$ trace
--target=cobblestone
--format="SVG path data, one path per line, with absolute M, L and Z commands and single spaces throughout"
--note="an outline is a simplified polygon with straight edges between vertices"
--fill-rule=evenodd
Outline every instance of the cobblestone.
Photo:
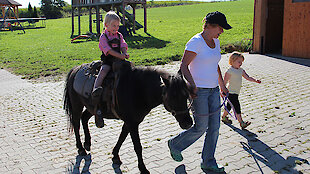
M 252 54 L 245 54 L 245 60 L 243 67 L 249 75 L 262 80 L 261 85 L 244 80 L 240 100 L 244 119 L 253 122 L 246 130 L 241 130 L 239 125 L 235 119 L 232 125 L 221 124 L 220 133 L 216 154 L 217 162 L 226 166 L 226 172 L 231 174 L 248 173 L 273 173 L 277 171 L 281 173 L 310 173 L 310 163 L 298 163 L 298 161 L 310 161 L 310 139 L 309 135 L 310 129 L 310 69 L 309 64 L 302 65 L 262 55 Z M 67 118 L 62 107 L 62 98 L 64 85 L 64 81 L 54 82 L 44 82 L 36 83 L 27 81 L 4 70 L 0 70 L 0 156 L 0 173 L 10 173 L 14 174 L 25 173 L 67 173 L 73 168 L 77 161 L 77 153 L 74 134 L 67 133 Z M 145 163 L 151 173 L 175 173 L 175 169 L 184 163 L 187 173 L 192 174 L 203 173 L 200 167 L 200 159 L 204 136 L 183 152 L 184 160 L 180 163 L 172 160 L 167 145 L 168 139 L 182 131 L 172 115 L 167 112 L 162 105 L 153 109 L 140 125 L 141 142 L 143 147 L 143 155 Z M 112 150 L 121 131 L 122 121 L 116 120 L 105 120 L 106 126 L 101 129 L 96 128 L 93 117 L 89 124 L 92 138 L 91 155 L 91 162 L 89 168 L 89 173 L 101 173 L 110 174 L 115 172 L 112 166 Z M 123 173 L 138 174 L 137 159 L 130 137 L 128 137 L 121 148 L 120 157 L 123 163 L 120 168 Z M 180 62 L 173 62 L 170 64 L 156 67 L 172 72 L 177 72 Z M 223 55 L 220 64 L 223 74 L 228 68 L 228 55 Z M 82 159 L 79 170 L 81 171 L 86 162 Z M 83 140 L 83 130 L 80 131 Z

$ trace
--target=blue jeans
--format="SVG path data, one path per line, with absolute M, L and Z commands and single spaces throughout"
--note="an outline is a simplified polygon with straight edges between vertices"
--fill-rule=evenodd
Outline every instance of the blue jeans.
M 202 154 L 202 160 L 201 165 L 205 167 L 216 166 L 217 164 L 214 156 L 217 142 L 219 134 L 220 122 L 220 102 L 219 87 L 214 88 L 198 88 L 197 97 L 193 100 L 193 105 L 194 125 L 189 129 L 182 132 L 176 136 L 171 139 L 170 144 L 171 148 L 177 152 L 181 152 L 192 144 L 196 141 L 206 132 Z M 214 114 L 210 115 L 208 114 L 215 112 Z

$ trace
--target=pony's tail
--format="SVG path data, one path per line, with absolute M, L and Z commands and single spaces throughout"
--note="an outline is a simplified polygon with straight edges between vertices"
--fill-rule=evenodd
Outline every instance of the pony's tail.
M 72 113 L 72 104 L 70 99 L 69 90 L 70 90 L 69 88 L 73 86 L 72 81 L 73 80 L 70 80 L 71 75 L 74 69 L 73 67 L 67 75 L 67 76 L 65 84 L 64 93 L 63 99 L 64 103 L 63 109 L 65 110 L 67 117 L 67 129 L 69 133 L 72 133 L 73 131 Z

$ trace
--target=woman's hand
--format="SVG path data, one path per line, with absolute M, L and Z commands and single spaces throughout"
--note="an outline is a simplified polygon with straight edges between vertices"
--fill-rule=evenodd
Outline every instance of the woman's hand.
M 225 87 L 221 87 L 221 91 L 220 94 L 222 97 L 227 96 L 228 96 L 229 92 L 229 90 L 224 86 Z
M 195 86 L 191 86 L 190 98 L 191 97 L 193 99 L 197 98 L 197 96 L 198 88 Z

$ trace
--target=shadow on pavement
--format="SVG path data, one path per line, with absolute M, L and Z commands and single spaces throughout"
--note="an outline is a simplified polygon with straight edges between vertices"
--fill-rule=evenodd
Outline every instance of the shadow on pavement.
M 309 67 L 310 67 L 310 59 L 308 58 L 299 58 L 287 57 L 277 54 L 267 54 L 267 56 L 274 58 L 283 60 L 294 63 L 301 65 L 303 65 Z
M 185 166 L 186 165 L 183 164 L 179 165 L 179 166 L 175 168 L 175 174 L 187 174 L 185 167 Z M 218 174 L 218 173 L 208 170 L 203 170 L 204 173 L 211 174 Z M 226 174 L 226 172 L 222 172 L 219 174 Z
M 253 158 L 259 169 L 262 174 L 264 173 L 261 168 L 261 167 L 258 162 L 259 161 L 263 163 L 271 169 L 276 172 L 276 171 L 280 172 L 280 170 L 284 170 L 289 173 L 301 173 L 295 169 L 294 168 L 298 162 L 303 163 L 309 164 L 309 162 L 305 159 L 301 159 L 303 158 L 289 156 L 287 159 L 284 158 L 278 153 L 272 149 L 266 144 L 258 139 L 256 134 L 251 132 L 247 130 L 242 130 L 232 125 L 227 124 L 229 127 L 238 133 L 242 136 L 247 139 L 247 142 L 240 142 L 243 147 L 243 149 L 249 153 Z
M 68 167 L 67 168 L 67 173 L 70 174 L 81 174 L 79 173 L 86 174 L 90 174 L 89 169 L 92 162 L 91 156 L 90 152 L 89 154 L 85 156 L 77 155 L 75 161 L 75 163 L 70 161 L 71 165 L 70 163 Z M 83 162 L 85 162 L 81 172 L 80 171 L 80 166 L 83 159 L 86 160 Z

